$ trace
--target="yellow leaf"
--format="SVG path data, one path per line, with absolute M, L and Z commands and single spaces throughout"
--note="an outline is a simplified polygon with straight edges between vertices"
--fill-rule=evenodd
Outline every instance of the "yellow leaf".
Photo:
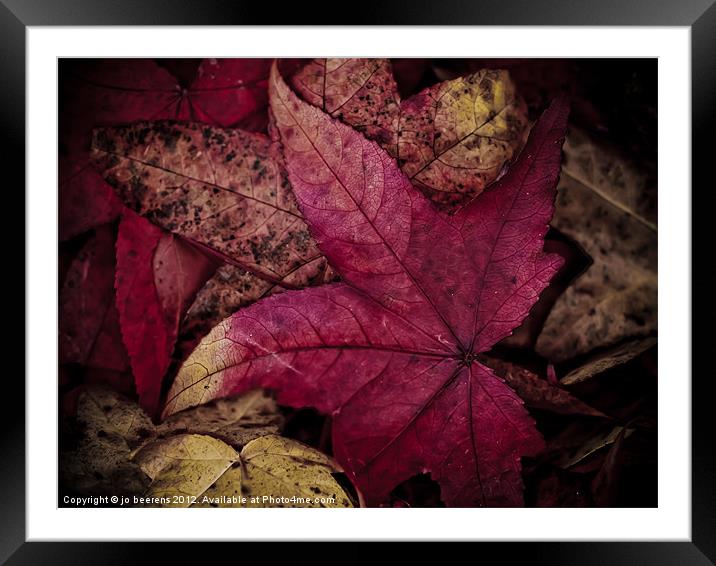
M 218 439 L 204 435 L 186 434 L 169 437 L 146 446 L 136 455 L 136 460 L 153 481 L 145 496 L 147 505 L 192 507 L 353 507 L 351 498 L 331 474 L 341 470 L 332 459 L 318 451 L 293 440 L 273 435 L 263 436 L 248 443 L 239 455 L 233 448 Z
M 188 507 L 233 464 L 238 461 L 238 453 L 226 443 L 207 435 L 185 434 L 171 437 L 153 442 L 145 446 L 135 456 L 135 460 L 141 468 L 153 481 L 145 495 L 150 506 L 174 507 Z

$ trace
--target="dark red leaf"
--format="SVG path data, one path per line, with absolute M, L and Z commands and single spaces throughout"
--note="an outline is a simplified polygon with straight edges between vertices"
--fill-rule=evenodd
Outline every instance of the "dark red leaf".
M 127 209 L 123 214 L 117 241 L 116 297 L 124 343 L 129 354 L 140 404 L 151 416 L 156 412 L 163 378 L 169 366 L 177 336 L 180 320 L 197 291 L 211 274 L 216 264 L 171 233 L 167 233 Z
M 494 358 L 488 358 L 483 356 L 480 360 L 494 370 L 497 375 L 505 379 L 506 383 L 517 392 L 529 407 L 546 410 L 560 414 L 579 414 L 592 416 L 605 417 L 606 415 L 583 402 L 564 389 L 560 387 L 556 381 L 542 379 L 531 371 L 508 362 Z
M 92 367 L 123 372 L 128 368 L 128 359 L 121 342 L 117 310 L 115 305 L 113 288 L 115 261 L 113 225 L 104 225 L 99 227 L 80 250 L 70 265 L 59 298 L 59 363 L 76 363 Z

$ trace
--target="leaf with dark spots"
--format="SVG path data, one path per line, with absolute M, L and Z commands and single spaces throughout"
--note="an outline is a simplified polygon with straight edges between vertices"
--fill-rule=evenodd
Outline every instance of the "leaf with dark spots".
M 91 164 L 89 153 L 93 127 L 147 120 L 182 119 L 222 126 L 240 125 L 246 129 L 264 129 L 266 122 L 266 80 L 271 60 L 263 59 L 241 60 L 206 60 L 200 65 L 196 80 L 188 89 L 182 87 L 174 76 L 151 59 L 66 60 L 60 62 L 59 178 L 60 182 L 60 240 L 66 240 L 95 226 L 113 220 L 121 213 L 122 204 Z
M 199 252 L 172 234 L 165 232 L 131 211 L 126 210 L 121 220 L 117 242 L 116 296 L 123 341 L 129 354 L 140 404 L 148 414 L 153 415 L 158 405 L 162 380 L 169 366 L 176 340 L 180 321 L 197 291 L 215 269 L 215 265 Z
M 390 62 L 386 59 L 360 59 L 315 59 L 292 76 L 292 84 L 306 101 L 320 108 L 325 112 L 340 119 L 365 134 L 368 138 L 377 140 L 386 147 L 395 147 L 397 143 L 399 108 L 400 101 L 396 84 L 393 78 Z
M 59 363 L 75 363 L 90 367 L 122 372 L 129 368 L 127 355 L 122 345 L 117 311 L 113 291 L 115 260 L 114 246 L 115 242 L 114 229 L 112 225 L 104 225 L 97 228 L 92 236 L 87 240 L 69 266 L 59 297 Z
M 407 100 L 401 104 L 397 157 L 402 165 L 402 169 L 414 183 L 428 192 L 429 196 L 438 202 L 449 202 L 457 199 L 451 194 L 475 196 L 498 177 L 502 168 L 522 147 L 527 131 L 527 108 L 518 96 L 507 72 L 498 70 L 484 70 L 465 77 L 437 84 Z
M 509 362 L 490 357 L 483 356 L 480 360 L 489 367 L 513 389 L 518 393 L 528 407 L 545 410 L 564 415 L 577 414 L 602 417 L 607 417 L 603 413 L 583 402 L 564 389 L 540 377 L 533 372 Z
M 376 59 L 316 59 L 293 76 L 292 85 L 305 100 L 353 127 L 379 143 L 397 159 L 404 173 L 435 202 L 450 205 L 462 203 L 470 196 L 476 196 L 488 185 L 497 179 L 503 167 L 522 148 L 527 130 L 527 111 L 506 70 L 482 70 L 467 76 L 437 84 L 401 102 L 388 60 Z
M 637 165 L 623 158 L 611 148 L 598 145 L 579 130 L 572 130 L 565 146 L 565 161 L 558 191 L 557 205 L 553 225 L 566 235 L 578 242 L 594 262 L 574 282 L 554 304 L 536 344 L 537 353 L 555 362 L 562 362 L 595 349 L 613 346 L 625 340 L 650 336 L 657 331 L 657 266 L 656 183 Z
M 93 144 L 96 165 L 128 206 L 154 223 L 215 253 L 221 258 L 274 284 L 293 286 L 285 280 L 289 278 L 299 287 L 295 274 L 301 270 L 301 277 L 310 278 L 313 270 L 321 270 L 320 253 L 303 220 L 290 189 L 282 161 L 268 138 L 263 135 L 199 125 L 168 122 L 153 122 L 96 131 Z M 236 157 L 226 159 L 232 152 Z
M 552 212 L 568 109 L 565 100 L 556 100 L 534 127 L 520 158 L 492 188 L 451 217 L 443 214 L 415 188 L 386 151 L 351 128 L 298 98 L 273 68 L 269 89 L 271 109 L 292 185 L 301 210 L 321 249 L 343 282 L 275 295 L 237 312 L 213 329 L 184 363 L 170 390 L 163 417 L 213 399 L 260 387 L 275 390 L 278 403 L 300 407 L 309 406 L 333 415 L 333 444 L 335 456 L 370 506 L 383 503 L 397 484 L 419 473 L 429 473 L 440 485 L 443 500 L 451 506 L 517 506 L 523 504 L 520 457 L 539 454 L 544 442 L 518 395 L 475 357 L 517 328 L 561 264 L 559 257 L 543 253 L 544 238 Z

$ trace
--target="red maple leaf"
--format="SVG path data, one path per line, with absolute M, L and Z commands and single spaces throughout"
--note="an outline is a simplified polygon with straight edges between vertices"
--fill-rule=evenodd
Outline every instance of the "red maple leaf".
M 397 484 L 415 474 L 428 472 L 441 485 L 443 501 L 452 506 L 522 506 L 521 456 L 538 454 L 544 442 L 518 395 L 476 358 L 519 325 L 562 263 L 561 257 L 543 253 L 544 236 L 551 218 L 568 113 L 566 100 L 556 100 L 536 123 L 519 158 L 499 181 L 454 216 L 443 215 L 412 184 L 382 147 L 300 99 L 287 86 L 274 67 L 270 81 L 270 103 L 292 185 L 303 214 L 322 251 L 344 282 L 272 296 L 234 314 L 212 330 L 181 368 L 167 399 L 164 416 L 203 402 L 256 387 L 275 389 L 280 404 L 310 406 L 334 415 L 333 444 L 336 457 L 372 506 L 384 501 Z

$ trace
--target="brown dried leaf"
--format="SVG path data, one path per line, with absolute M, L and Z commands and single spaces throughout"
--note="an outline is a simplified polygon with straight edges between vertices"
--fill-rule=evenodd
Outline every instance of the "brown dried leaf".
M 627 362 L 637 357 L 657 344 L 656 338 L 647 338 L 642 340 L 634 340 L 609 349 L 592 357 L 584 364 L 568 373 L 560 382 L 564 385 L 571 385 L 585 381 L 616 366 Z
M 613 151 L 592 142 L 581 132 L 574 130 L 570 134 L 564 147 L 565 158 L 552 225 L 578 242 L 591 257 L 594 263 L 565 292 L 556 302 L 545 324 L 536 346 L 539 354 L 555 362 L 560 362 L 602 346 L 609 346 L 629 337 L 647 336 L 655 332 L 657 327 L 657 235 L 655 213 L 655 187 L 644 174 Z
M 154 434 L 154 425 L 138 405 L 125 399 L 113 391 L 103 387 L 93 386 L 80 391 L 77 398 L 76 415 L 70 426 L 77 438 L 72 450 L 60 452 L 60 476 L 64 485 L 79 493 L 91 495 L 114 495 L 122 493 L 139 493 L 148 486 L 149 480 L 136 464 L 129 460 L 131 449 L 139 445 Z
M 591 436 L 574 450 L 564 452 L 555 462 L 556 465 L 564 469 L 574 466 L 596 452 L 612 444 L 621 436 L 627 438 L 634 432 L 634 428 L 627 428 L 620 426 L 616 426 L 610 430 L 607 430 Z
M 623 444 L 627 429 L 622 429 L 619 433 L 611 446 L 603 464 L 599 471 L 592 481 L 591 486 L 592 495 L 596 505 L 600 507 L 612 507 L 617 500 L 618 494 L 618 485 L 621 468 L 624 459 L 623 448 Z
M 261 436 L 279 433 L 284 422 L 272 397 L 261 390 L 254 390 L 242 395 L 223 399 L 172 415 L 157 427 L 157 436 L 164 437 L 181 433 L 207 434 L 221 439 L 235 448 L 240 449 L 249 442 Z

